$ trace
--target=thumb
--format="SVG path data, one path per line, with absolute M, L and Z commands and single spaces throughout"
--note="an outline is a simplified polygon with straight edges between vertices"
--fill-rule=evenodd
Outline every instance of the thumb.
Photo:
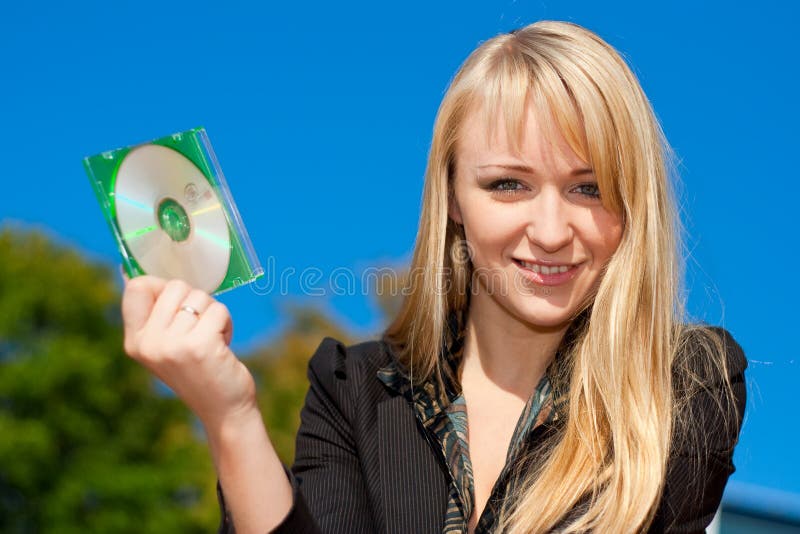
M 141 329 L 148 320 L 156 301 L 168 281 L 154 276 L 142 275 L 126 281 L 121 307 L 124 326 L 126 331 L 135 332 Z

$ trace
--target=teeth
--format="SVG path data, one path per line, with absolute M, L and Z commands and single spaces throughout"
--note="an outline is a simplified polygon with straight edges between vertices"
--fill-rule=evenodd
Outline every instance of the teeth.
M 549 274 L 563 273 L 570 269 L 570 265 L 552 266 L 551 267 L 545 266 L 541 266 L 537 264 L 525 262 L 519 262 L 525 267 L 537 273 L 546 275 Z

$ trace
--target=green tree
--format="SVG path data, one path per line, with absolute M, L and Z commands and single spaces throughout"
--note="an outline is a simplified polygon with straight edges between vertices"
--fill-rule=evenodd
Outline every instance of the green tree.
M 123 354 L 119 303 L 120 291 L 112 269 L 86 260 L 81 255 L 35 231 L 5 228 L 0 230 L 0 533 L 212 532 L 218 520 L 213 467 L 197 421 L 179 400 L 160 390 L 148 372 Z M 287 305 L 285 311 L 291 319 L 287 328 L 266 345 L 243 358 L 258 383 L 259 403 L 271 438 L 282 460 L 291 465 L 301 409 L 308 386 L 306 374 L 308 361 L 325 335 L 349 344 L 355 338 L 318 309 L 305 305 Z M 380 279 L 374 292 L 379 306 L 388 317 L 397 310 L 398 298 L 394 280 Z
M 109 267 L 92 263 L 36 231 L 6 228 L 0 230 L 0 463 L 0 531 L 12 533 L 70 532 L 211 532 L 218 519 L 214 491 L 214 477 L 206 447 L 198 438 L 194 420 L 179 400 L 157 391 L 151 376 L 122 352 L 119 306 L 120 290 Z

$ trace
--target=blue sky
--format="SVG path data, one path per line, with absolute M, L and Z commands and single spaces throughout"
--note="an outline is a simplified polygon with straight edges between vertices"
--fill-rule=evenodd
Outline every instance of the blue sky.
M 370 265 L 402 265 L 408 262 L 417 226 L 423 172 L 435 111 L 451 76 L 469 52 L 484 39 L 540 19 L 572 20 L 597 32 L 623 53 L 640 79 L 679 158 L 682 208 L 689 237 L 689 309 L 695 317 L 730 329 L 751 360 L 747 378 L 750 396 L 733 485 L 762 486 L 800 495 L 800 466 L 795 453 L 800 436 L 796 384 L 800 378 L 800 357 L 788 334 L 795 330 L 792 304 L 800 297 L 795 280 L 798 240 L 789 223 L 798 203 L 789 179 L 798 174 L 792 160 L 798 145 L 797 9 L 793 3 L 762 2 L 734 8 L 731 2 L 572 2 L 506 0 L 495 2 L 244 3 L 240 2 L 14 2 L 0 8 L 0 155 L 4 164 L 0 220 L 42 228 L 99 261 L 117 264 L 117 253 L 80 163 L 83 156 L 205 125 L 261 261 L 278 273 L 317 267 L 327 278 L 339 267 L 359 274 Z M 288 283 L 289 295 L 244 288 L 222 295 L 236 323 L 235 346 L 242 352 L 277 331 L 285 319 L 282 304 L 290 297 L 324 307 L 366 337 L 374 334 L 381 323 L 374 304 L 364 295 L 338 296 L 319 282 L 324 296 L 302 296 L 297 275 Z

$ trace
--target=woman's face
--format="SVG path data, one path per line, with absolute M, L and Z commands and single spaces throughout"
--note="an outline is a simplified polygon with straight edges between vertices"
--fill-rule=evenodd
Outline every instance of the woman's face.
M 493 139 L 485 134 L 488 130 L 480 112 L 473 112 L 463 124 L 459 143 L 456 149 L 456 172 L 453 198 L 450 205 L 450 217 L 463 226 L 473 265 L 473 299 L 491 299 L 485 303 L 496 305 L 517 320 L 540 327 L 564 327 L 586 296 L 596 290 L 603 269 L 620 242 L 623 224 L 620 217 L 606 210 L 601 203 L 596 180 L 591 168 L 574 153 L 560 134 L 548 136 L 541 130 L 535 113 L 529 107 L 520 147 L 521 153 L 515 154 L 508 142 L 502 119 L 498 122 Z

